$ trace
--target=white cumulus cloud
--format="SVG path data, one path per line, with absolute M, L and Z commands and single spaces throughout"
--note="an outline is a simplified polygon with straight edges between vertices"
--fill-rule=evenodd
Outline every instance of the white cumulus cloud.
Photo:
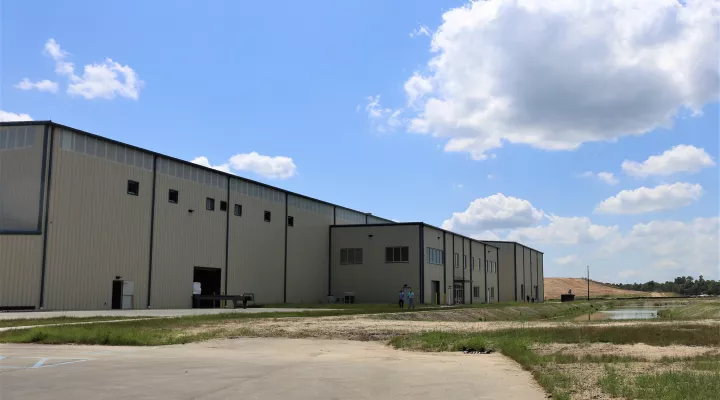
M 29 121 L 33 121 L 29 114 L 18 113 L 14 113 L 0 110 L 0 122 L 6 122 Z
M 453 213 L 451 218 L 444 221 L 442 225 L 444 229 L 472 234 L 477 232 L 510 229 L 534 225 L 542 219 L 544 213 L 533 206 L 529 201 L 498 193 L 491 196 L 474 200 L 465 211 Z
M 704 149 L 689 145 L 677 145 L 659 155 L 653 155 L 641 163 L 635 161 L 625 160 L 622 164 L 622 169 L 629 175 L 642 178 L 650 176 L 667 176 L 681 172 L 699 172 L 701 169 L 715 166 L 715 163 L 710 155 L 707 154 Z
M 677 208 L 689 205 L 694 201 L 700 198 L 703 193 L 702 185 L 678 182 L 673 184 L 660 185 L 653 188 L 642 187 L 632 190 L 623 190 L 616 195 L 603 201 L 596 207 L 595 211 L 599 213 L 612 214 L 634 214 L 663 211 Z
M 446 12 L 431 41 L 431 58 L 423 75 L 416 73 L 406 81 L 406 91 L 410 102 L 422 98 L 418 114 L 409 117 L 408 129 L 447 139 L 445 151 L 469 152 L 474 159 L 486 159 L 485 153 L 506 143 L 525 144 L 544 149 L 571 150 L 587 142 L 612 141 L 626 135 L 638 135 L 670 125 L 679 110 L 689 110 L 697 115 L 703 106 L 718 99 L 720 80 L 717 61 L 720 57 L 720 7 L 717 0 L 627 0 L 621 1 L 571 0 L 559 1 L 531 0 L 488 0 L 473 2 Z
M 256 152 L 244 154 L 238 154 L 233 156 L 225 163 L 217 165 L 212 165 L 207 157 L 201 156 L 190 161 L 193 163 L 225 172 L 251 172 L 263 177 L 273 179 L 286 179 L 295 176 L 297 172 L 297 168 L 292 159 L 293 158 L 282 156 L 270 156 L 262 155 Z
M 144 83 L 138 76 L 134 69 L 127 65 L 123 65 L 109 58 L 102 62 L 85 65 L 81 76 L 75 74 L 75 65 L 66 60 L 71 54 L 62 49 L 55 39 L 51 38 L 45 43 L 44 54 L 55 60 L 56 66 L 55 70 L 58 75 L 66 77 L 69 81 L 67 93 L 74 96 L 80 96 L 86 99 L 112 99 L 118 96 L 137 100 Z
M 42 92 L 43 91 L 47 92 L 56 93 L 58 89 L 58 83 L 48 80 L 43 80 L 35 82 L 30 81 L 27 77 L 22 80 L 13 86 L 13 87 L 26 91 L 35 89 Z
M 515 229 L 507 235 L 507 240 L 533 243 L 549 245 L 573 245 L 598 242 L 609 238 L 617 234 L 618 230 L 617 226 L 594 225 L 588 217 L 563 217 L 555 215 L 548 215 L 547 218 L 550 222 L 546 225 L 522 228 Z

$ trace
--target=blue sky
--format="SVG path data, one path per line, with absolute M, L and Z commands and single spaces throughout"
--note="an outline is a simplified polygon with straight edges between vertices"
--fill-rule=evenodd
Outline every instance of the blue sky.
M 716 0 L 642 2 L 634 0 L 605 9 L 567 1 L 552 9 L 535 0 L 468 2 L 365 1 L 256 3 L 227 1 L 71 2 L 5 1 L 0 6 L 0 117 L 47 119 L 188 160 L 204 157 L 213 166 L 311 196 L 397 220 L 429 222 L 481 238 L 514 239 L 545 251 L 546 276 L 580 276 L 588 263 L 604 281 L 665 280 L 680 274 L 720 278 L 718 247 L 718 120 L 718 20 L 706 8 L 718 6 Z M 640 162 L 666 154 L 636 168 L 623 161 Z M 644 7 L 642 19 L 632 12 L 633 7 Z M 62 63 L 73 63 L 73 69 L 61 71 Z

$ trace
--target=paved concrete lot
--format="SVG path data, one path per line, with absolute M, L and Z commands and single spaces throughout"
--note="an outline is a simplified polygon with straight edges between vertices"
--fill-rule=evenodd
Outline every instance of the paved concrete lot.
M 0 320 L 4 319 L 41 318 L 68 317 L 87 317 L 106 316 L 129 317 L 173 317 L 197 315 L 233 313 L 257 313 L 280 312 L 319 311 L 323 309 L 278 308 L 251 308 L 245 309 L 218 308 L 214 309 L 165 309 L 117 310 L 68 311 L 40 311 L 18 312 L 0 312 Z
M 451 353 L 417 353 L 393 350 L 377 342 L 277 339 L 236 339 L 175 346 L 149 348 L 90 346 L 0 345 L 0 387 L 0 399 L 153 399 L 372 399 L 434 399 L 442 398 L 539 400 L 546 398 L 530 375 L 508 359 L 500 355 L 466 355 Z

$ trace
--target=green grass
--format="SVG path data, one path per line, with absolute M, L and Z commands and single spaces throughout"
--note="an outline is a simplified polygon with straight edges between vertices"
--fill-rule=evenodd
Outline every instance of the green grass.
M 669 304 L 670 308 L 659 310 L 658 315 L 661 319 L 682 320 L 705 319 L 720 319 L 720 301 L 712 299 L 705 300 L 696 300 L 677 305 L 671 303 Z
M 600 386 L 604 391 L 612 396 L 630 399 L 647 400 L 684 400 L 690 398 L 698 400 L 710 400 L 717 399 L 720 392 L 720 372 L 716 371 L 709 373 L 690 371 L 671 371 L 648 374 L 642 374 L 635 376 L 624 377 L 612 367 L 607 367 L 605 376 L 599 380 Z
M 0 328 L 11 327 L 44 325 L 59 324 L 63 324 L 85 322 L 105 321 L 112 320 L 134 319 L 137 318 L 151 318 L 149 317 L 128 317 L 106 316 L 99 316 L 95 317 L 64 317 L 42 318 L 34 318 L 16 319 L 0 320 Z

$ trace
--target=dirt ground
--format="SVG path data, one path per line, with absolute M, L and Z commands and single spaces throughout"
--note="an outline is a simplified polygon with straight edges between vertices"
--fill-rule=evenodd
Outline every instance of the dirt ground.
M 697 346 L 682 346 L 678 345 L 666 346 L 652 346 L 644 344 L 621 345 L 606 343 L 572 344 L 553 343 L 534 346 L 533 351 L 540 355 L 559 354 L 582 356 L 590 355 L 592 356 L 615 355 L 626 356 L 651 361 L 658 361 L 665 357 L 670 358 L 689 358 L 704 355 L 720 355 L 720 349 L 715 347 Z
M 238 336 L 342 339 L 365 340 L 389 340 L 393 335 L 402 334 L 435 331 L 477 332 L 519 328 L 544 328 L 570 326 L 578 326 L 573 322 L 542 321 L 530 322 L 461 322 L 439 321 L 407 321 L 378 319 L 365 315 L 339 316 L 315 318 L 286 318 L 276 319 L 242 320 L 213 325 L 205 325 L 197 328 L 198 332 L 220 330 L 236 332 Z M 624 326 L 641 324 L 644 322 L 630 321 L 588 323 L 586 326 Z M 720 326 L 720 321 L 716 320 L 687 321 L 686 324 L 707 324 Z M 669 320 L 668 322 L 652 322 L 656 324 L 677 324 Z
M 559 299 L 561 294 L 565 294 L 572 289 L 572 293 L 578 296 L 587 296 L 587 280 L 579 278 L 544 278 L 544 291 L 546 299 Z M 627 297 L 635 296 L 640 297 L 672 297 L 673 293 L 661 293 L 634 291 L 617 288 L 597 282 L 591 280 L 590 285 L 590 296 Z

